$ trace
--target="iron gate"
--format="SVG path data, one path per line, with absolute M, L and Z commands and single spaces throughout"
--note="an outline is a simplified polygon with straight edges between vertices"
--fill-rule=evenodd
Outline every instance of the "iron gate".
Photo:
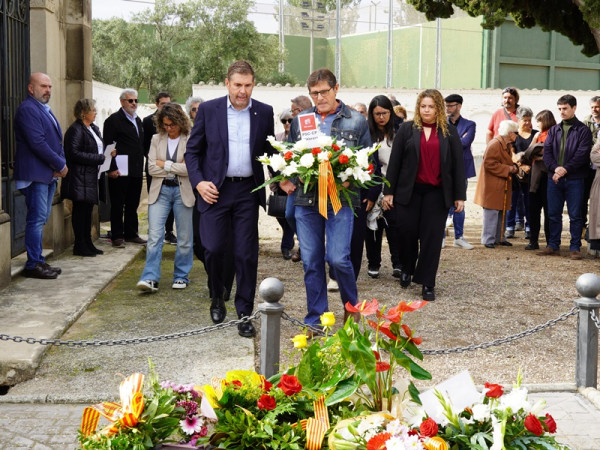
M 11 218 L 11 253 L 13 257 L 25 251 L 24 238 L 26 208 L 24 198 L 15 188 L 15 181 L 13 177 L 13 171 L 15 147 L 14 126 L 14 116 L 17 108 L 27 95 L 27 84 L 30 71 L 30 23 L 29 0 L 0 0 L 0 132 L 2 195 L 2 205 Z

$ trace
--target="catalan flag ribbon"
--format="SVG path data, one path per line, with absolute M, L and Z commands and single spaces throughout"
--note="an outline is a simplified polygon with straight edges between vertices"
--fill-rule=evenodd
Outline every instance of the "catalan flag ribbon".
M 144 376 L 139 373 L 134 373 L 120 383 L 120 396 L 121 404 L 113 402 L 103 402 L 85 408 L 83 414 L 81 425 L 81 431 L 84 436 L 89 436 L 96 433 L 98 425 L 99 419 L 101 415 L 110 421 L 110 424 L 98 432 L 101 435 L 111 436 L 118 432 L 119 428 L 124 427 L 134 427 L 138 422 L 141 414 L 144 408 L 144 398 L 141 392 L 144 380 Z
M 328 195 L 331 200 L 333 210 L 336 215 L 341 208 L 341 204 L 331 165 L 329 160 L 323 160 L 319 165 L 318 191 L 319 207 L 319 212 L 324 218 L 328 219 L 327 210 L 327 203 Z
M 307 441 L 306 448 L 309 450 L 317 450 L 321 449 L 322 444 L 325 434 L 330 427 L 330 424 L 327 411 L 325 404 L 325 397 L 323 396 L 313 403 L 316 417 L 307 419 L 306 426 Z

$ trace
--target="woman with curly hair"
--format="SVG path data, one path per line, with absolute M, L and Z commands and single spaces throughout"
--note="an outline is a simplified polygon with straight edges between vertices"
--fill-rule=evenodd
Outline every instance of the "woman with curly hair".
M 406 289 L 412 281 L 422 285 L 422 299 L 430 301 L 436 300 L 434 289 L 447 213 L 453 205 L 457 213 L 463 211 L 466 194 L 462 147 L 456 128 L 447 122 L 444 99 L 440 92 L 434 89 L 427 89 L 417 96 L 414 119 L 403 123 L 400 127 L 394 141 L 386 175 L 391 185 L 384 187 L 383 208 L 392 211 L 392 220 L 398 228 L 398 243 L 402 268 L 399 282 Z
M 153 293 L 157 291 L 160 277 L 160 268 L 164 238 L 164 228 L 169 212 L 174 211 L 177 235 L 177 245 L 174 263 L 173 289 L 185 289 L 189 283 L 188 275 L 192 267 L 193 261 L 192 238 L 192 219 L 195 197 L 188 176 L 184 155 L 190 131 L 190 121 L 180 106 L 173 103 L 167 103 L 155 115 L 155 124 L 158 133 L 153 136 L 148 157 L 148 170 L 152 180 L 148 196 L 148 225 L 149 225 L 145 267 L 137 286 L 140 290 Z

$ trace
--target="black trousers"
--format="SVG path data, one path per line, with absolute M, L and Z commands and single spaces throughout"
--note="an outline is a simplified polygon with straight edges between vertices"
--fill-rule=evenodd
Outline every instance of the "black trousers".
M 86 251 L 91 250 L 90 244 L 92 244 L 91 236 L 92 214 L 94 204 L 90 203 L 73 201 L 72 212 L 72 226 L 74 234 L 74 251 Z
M 174 216 L 173 209 L 171 208 L 165 224 L 165 232 L 168 233 L 173 233 L 174 225 Z M 146 170 L 146 177 L 147 191 L 149 192 L 150 190 L 152 178 Z
M 546 239 L 546 243 L 548 243 L 549 233 L 549 223 L 547 197 L 547 189 L 548 177 L 544 174 L 541 178 L 537 192 L 529 192 L 529 211 L 530 233 L 530 242 L 534 243 L 538 243 L 541 226 L 541 213 L 543 208 L 544 220 L 544 230 Z
M 120 176 L 116 178 L 108 178 L 108 185 L 111 204 L 110 218 L 111 224 L 111 237 L 113 240 L 118 239 L 131 239 L 138 236 L 138 220 L 137 209 L 139 205 L 143 182 L 143 177 Z
M 381 254 L 383 238 L 383 233 L 385 232 L 389 247 L 392 265 L 393 268 L 400 268 L 400 260 L 398 240 L 398 232 L 396 227 L 390 226 L 389 219 L 389 211 L 385 211 L 384 216 L 377 221 L 378 228 L 375 230 L 366 229 L 365 238 L 365 247 L 367 255 L 368 267 L 374 269 L 380 269 L 382 258 Z
M 442 188 L 428 185 L 415 184 L 411 199 L 408 204 L 404 205 L 394 202 L 394 221 L 398 228 L 398 250 L 403 271 L 413 276 L 413 282 L 434 288 L 440 257 L 442 240 L 444 235 L 445 223 L 448 212 L 448 208 L 445 203 Z

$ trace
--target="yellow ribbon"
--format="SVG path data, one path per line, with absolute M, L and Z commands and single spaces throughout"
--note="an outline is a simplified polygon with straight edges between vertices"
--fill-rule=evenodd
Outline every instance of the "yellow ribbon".
M 315 414 L 315 418 L 309 418 L 306 422 L 306 431 L 307 439 L 306 448 L 309 450 L 317 450 L 321 449 L 322 444 L 325 434 L 330 427 L 330 424 L 327 411 L 325 404 L 325 397 L 321 396 L 318 400 L 313 402 Z
M 335 215 L 341 208 L 341 204 L 331 165 L 329 160 L 323 160 L 319 165 L 318 191 L 319 213 L 326 219 L 328 218 L 327 209 L 327 201 L 328 193 Z
M 121 404 L 113 402 L 104 402 L 84 408 L 81 425 L 81 431 L 84 436 L 89 436 L 96 432 L 100 416 L 101 415 L 110 421 L 110 424 L 97 433 L 101 435 L 111 436 L 118 432 L 119 428 L 124 427 L 130 428 L 136 426 L 140 416 L 144 408 L 144 398 L 141 392 L 144 380 L 144 376 L 139 373 L 134 373 L 120 383 L 120 396 Z

